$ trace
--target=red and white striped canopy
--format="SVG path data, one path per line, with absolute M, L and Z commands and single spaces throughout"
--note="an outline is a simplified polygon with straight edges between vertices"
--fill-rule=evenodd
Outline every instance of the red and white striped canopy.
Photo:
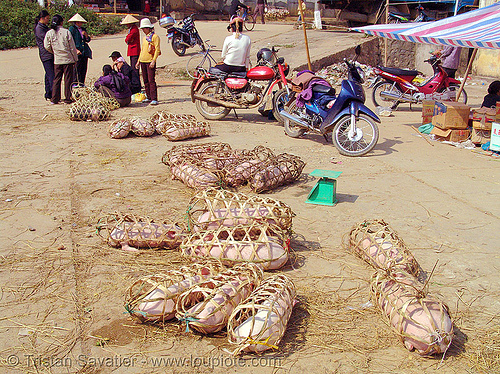
M 430 44 L 458 46 L 463 47 L 494 49 L 500 49 L 500 2 L 489 6 L 437 21 L 432 22 L 418 23 L 386 24 L 354 28 L 351 30 L 382 37 L 404 41 L 416 42 Z

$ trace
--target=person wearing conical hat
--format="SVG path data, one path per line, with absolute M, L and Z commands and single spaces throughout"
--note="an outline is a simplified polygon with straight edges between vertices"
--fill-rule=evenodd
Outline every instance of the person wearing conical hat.
M 126 44 L 128 45 L 127 54 L 130 59 L 130 66 L 138 73 L 140 72 L 136 67 L 137 62 L 140 54 L 140 33 L 137 24 L 140 21 L 131 15 L 127 15 L 121 22 L 122 25 L 128 25 L 129 29 L 128 33 L 125 39 Z
M 88 44 L 91 39 L 86 30 L 83 24 L 88 22 L 81 16 L 77 13 L 67 21 L 74 23 L 68 28 L 73 37 L 76 47 L 78 51 L 78 59 L 76 67 L 77 71 L 77 79 L 80 84 L 85 84 L 85 80 L 87 72 L 88 63 L 88 59 L 92 59 L 92 52 Z
M 155 79 L 156 65 L 156 61 L 160 54 L 160 38 L 154 31 L 154 27 L 148 18 L 143 18 L 140 23 L 140 29 L 142 29 L 145 35 L 143 39 L 139 59 L 136 65 L 136 69 L 140 66 L 147 98 L 147 99 L 142 102 L 151 102 L 151 105 L 158 105 L 157 88 Z

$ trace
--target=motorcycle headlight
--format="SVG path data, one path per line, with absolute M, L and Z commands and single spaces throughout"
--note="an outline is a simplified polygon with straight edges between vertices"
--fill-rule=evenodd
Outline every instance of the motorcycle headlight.
M 290 69 L 288 64 L 286 63 L 283 64 L 284 70 L 284 75 L 287 76 L 289 72 Z

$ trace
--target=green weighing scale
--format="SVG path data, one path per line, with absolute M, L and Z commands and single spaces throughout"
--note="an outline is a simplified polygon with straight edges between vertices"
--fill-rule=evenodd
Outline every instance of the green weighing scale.
M 336 190 L 337 178 L 343 173 L 341 172 L 326 170 L 317 169 L 312 172 L 308 175 L 320 178 L 314 187 L 309 194 L 306 203 L 322 205 L 334 206 L 338 201 L 336 197 Z

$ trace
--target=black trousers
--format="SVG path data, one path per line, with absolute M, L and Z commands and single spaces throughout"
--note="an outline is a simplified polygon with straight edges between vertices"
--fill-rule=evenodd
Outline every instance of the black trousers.
M 216 68 L 227 73 L 240 72 L 246 72 L 246 67 L 244 66 L 239 66 L 229 65 L 222 63 L 223 64 L 218 64 L 214 67 Z
M 88 57 L 84 57 L 80 55 L 76 64 L 77 76 L 77 81 L 82 84 L 85 84 L 85 80 L 87 72 L 88 64 Z
M 445 72 L 447 73 L 448 77 L 453 78 L 455 78 L 455 74 L 457 70 L 458 69 L 451 69 L 444 67 L 442 67 Z
M 45 72 L 45 76 L 44 80 L 45 84 L 45 93 L 44 97 L 47 99 L 51 99 L 52 97 L 52 90 L 54 79 L 55 72 L 54 71 L 54 59 L 50 59 L 52 60 L 42 61 L 42 62 Z

